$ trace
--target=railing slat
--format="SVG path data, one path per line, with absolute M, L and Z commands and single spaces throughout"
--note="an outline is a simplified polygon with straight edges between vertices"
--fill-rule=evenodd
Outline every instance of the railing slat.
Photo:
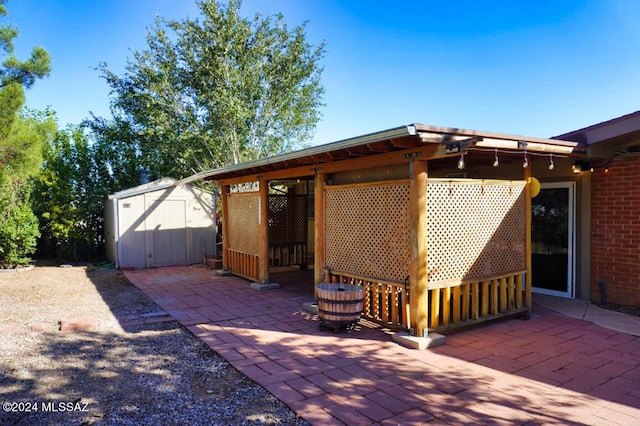
M 515 287 L 514 282 L 514 277 L 510 275 L 507 279 L 508 306 L 507 310 L 514 310 L 515 304 L 515 296 L 514 291 Z
M 522 292 L 523 276 L 522 274 L 518 274 L 515 278 L 515 309 L 520 309 L 522 306 Z
M 472 301 L 471 318 L 473 320 L 478 320 L 480 316 L 480 308 L 481 304 L 480 295 L 480 283 L 475 281 L 472 285 L 472 292 L 471 297 Z
M 507 283 L 505 278 L 501 278 L 498 280 L 499 286 L 499 312 L 505 312 L 507 309 Z
M 462 299 L 460 300 L 461 306 L 462 311 L 460 321 L 468 321 L 469 317 L 470 308 L 469 303 L 470 302 L 469 291 L 471 287 L 471 284 L 463 284 L 460 288 L 462 295 Z
M 431 316 L 430 327 L 433 328 L 438 328 L 440 324 L 439 320 L 440 314 L 441 298 L 440 289 L 434 289 L 431 293 L 431 307 L 430 312 Z
M 482 289 L 480 294 L 481 304 L 481 314 L 480 312 L 481 317 L 487 316 L 489 313 L 490 291 L 490 281 L 483 281 L 481 284 Z

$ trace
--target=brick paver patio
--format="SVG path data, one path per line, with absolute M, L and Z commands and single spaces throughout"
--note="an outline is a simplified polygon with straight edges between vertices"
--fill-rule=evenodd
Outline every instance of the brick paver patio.
M 247 281 L 236 277 L 218 277 L 215 272 L 198 266 L 127 271 L 126 276 L 159 305 L 238 369 L 271 392 L 313 425 L 410 425 L 430 423 L 439 424 L 502 424 L 506 425 L 571 424 L 640 425 L 640 338 L 610 330 L 536 306 L 533 318 L 528 321 L 513 319 L 449 335 L 445 346 L 425 351 L 407 349 L 391 341 L 390 331 L 362 321 L 353 332 L 319 331 L 317 316 L 302 311 L 302 304 L 313 299 L 310 284 L 285 283 L 280 289 L 261 292 L 251 289 Z

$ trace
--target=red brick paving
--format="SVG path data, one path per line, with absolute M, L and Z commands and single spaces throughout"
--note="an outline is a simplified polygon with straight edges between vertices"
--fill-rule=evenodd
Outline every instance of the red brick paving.
M 274 394 L 313 425 L 335 425 L 494 424 L 498 425 L 579 424 L 622 425 L 640 424 L 640 338 L 613 331 L 539 307 L 534 310 L 534 318 L 528 321 L 514 319 L 448 335 L 444 346 L 426 351 L 411 350 L 393 343 L 389 331 L 362 320 L 353 332 L 336 333 L 319 330 L 317 316 L 301 311 L 302 304 L 312 299 L 312 289 L 289 283 L 276 290 L 261 292 L 252 290 L 247 281 L 236 277 L 219 277 L 203 266 L 125 271 L 127 277 L 164 309 L 238 369 Z

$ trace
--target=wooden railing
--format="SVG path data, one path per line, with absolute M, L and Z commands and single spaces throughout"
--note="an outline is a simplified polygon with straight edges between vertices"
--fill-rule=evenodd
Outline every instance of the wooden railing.
M 369 320 L 391 328 L 408 329 L 409 307 L 409 301 L 408 284 L 379 280 L 342 272 L 333 271 L 324 269 L 326 283 L 345 283 L 355 285 L 359 285 L 365 287 L 365 295 L 364 306 L 362 316 Z
M 444 282 L 430 285 L 429 292 L 429 329 L 438 331 L 470 325 L 502 317 L 521 314 L 528 310 L 523 305 L 524 278 L 527 270 L 523 270 L 500 276 L 481 279 L 463 280 L 455 282 Z
M 440 332 L 468 326 L 503 317 L 523 314 L 528 310 L 523 304 L 523 294 L 526 271 L 519 271 L 505 275 L 478 280 L 463 280 L 455 282 L 444 282 L 433 284 L 429 289 L 429 330 Z M 410 329 L 409 299 L 410 295 L 408 284 L 379 280 L 353 274 L 325 269 L 325 283 L 346 283 L 365 287 L 365 299 L 362 317 L 390 328 Z
M 228 261 L 228 267 L 229 271 L 236 275 L 238 275 L 251 280 L 259 280 L 259 268 L 258 264 L 259 256 L 257 255 L 231 249 L 227 249 Z
M 297 243 L 270 244 L 269 248 L 269 266 L 307 265 L 307 247 L 305 242 L 301 242 Z

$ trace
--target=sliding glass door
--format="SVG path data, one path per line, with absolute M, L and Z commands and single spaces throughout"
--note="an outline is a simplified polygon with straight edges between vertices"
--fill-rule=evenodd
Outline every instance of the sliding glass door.
M 532 199 L 532 266 L 533 292 L 571 298 L 575 296 L 574 274 L 575 230 L 575 183 L 571 182 L 541 184 L 540 194 Z

